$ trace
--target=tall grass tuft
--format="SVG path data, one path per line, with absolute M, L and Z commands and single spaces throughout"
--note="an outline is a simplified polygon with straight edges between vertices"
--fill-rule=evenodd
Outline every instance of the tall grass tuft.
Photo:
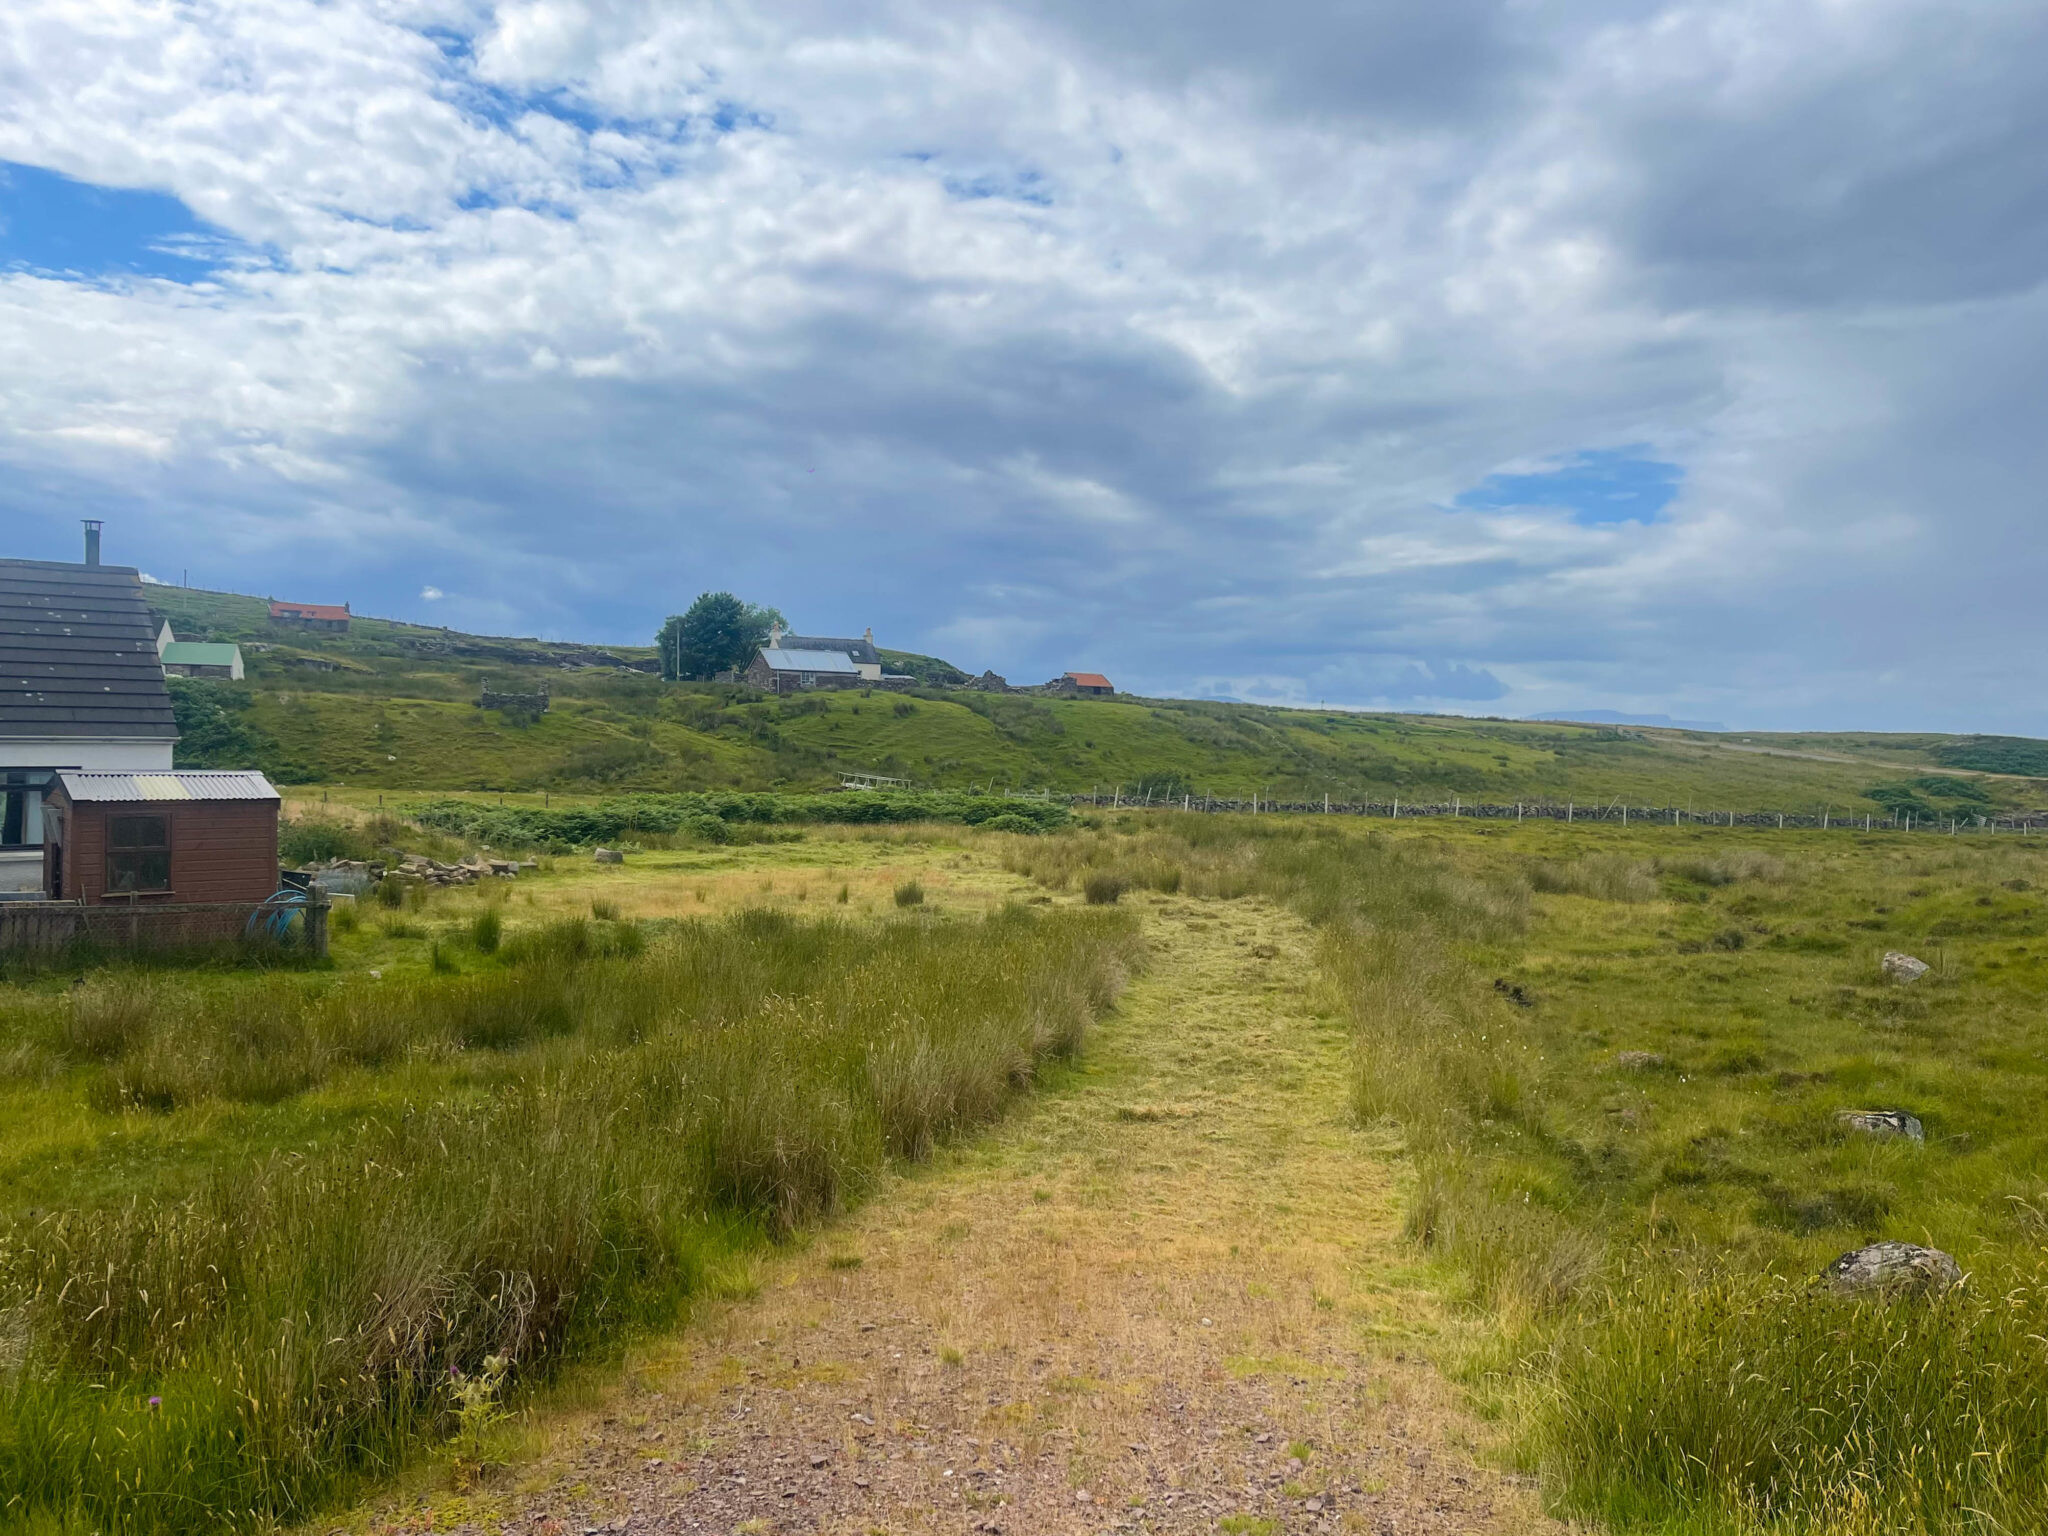
M 1589 855 L 1569 862 L 1534 861 L 1528 875 L 1532 888 L 1540 892 L 1579 895 L 1599 900 L 1636 903 L 1654 900 L 1658 894 L 1655 868 L 1649 861 L 1633 860 L 1621 855 Z
M 1789 1529 L 1848 1533 L 2042 1530 L 2048 1524 L 2048 1369 L 2048 1270 L 1994 1279 L 1981 1275 L 1943 1296 L 1880 1300 L 1839 1298 L 1809 1280 L 1729 1273 L 1690 1277 L 1663 1263 L 1640 1265 L 1555 1346 L 1552 1379 L 1542 1401 L 1538 1446 L 1543 1462 L 1573 1510 L 1624 1526 L 1653 1524 L 1710 1510 L 1731 1530 Z
M 493 907 L 488 907 L 472 919 L 469 929 L 470 944 L 481 954 L 495 954 L 501 945 L 503 934 L 503 920 L 501 914 Z
M 682 925 L 654 946 L 630 925 L 576 921 L 505 939 L 510 967 L 391 983 L 280 976 L 228 990 L 165 978 L 138 990 L 104 984 L 0 1013 L 24 1073 L 45 1082 L 54 1063 L 75 1062 L 110 1106 L 170 1114 L 214 1096 L 268 1099 L 303 1091 L 335 1071 L 411 1062 L 416 1074 L 456 1061 L 456 1078 L 408 1077 L 332 1144 L 222 1159 L 210 1174 L 143 1200 L 63 1205 L 0 1223 L 0 1505 L 10 1523 L 166 1536 L 295 1525 L 397 1459 L 416 1438 L 467 1424 L 446 1383 L 488 1370 L 531 1381 L 602 1337 L 669 1317 L 719 1255 L 756 1234 L 784 1231 L 860 1197 L 890 1156 L 914 1157 L 998 1112 L 1048 1058 L 1072 1050 L 1136 957 L 1134 927 L 1111 916 L 1010 910 L 982 922 L 802 923 L 769 911 Z M 455 1081 L 489 1069 L 490 1093 L 455 1092 Z M 645 952 L 606 954 L 629 933 Z

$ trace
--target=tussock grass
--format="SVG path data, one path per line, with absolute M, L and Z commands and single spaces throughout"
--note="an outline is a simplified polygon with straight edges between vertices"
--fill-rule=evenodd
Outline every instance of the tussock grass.
M 1606 901 L 1637 902 L 1653 900 L 1659 893 L 1655 867 L 1649 862 L 1616 855 L 1591 855 L 1565 863 L 1538 860 L 1530 865 L 1529 880 L 1534 891 L 1578 895 Z
M 277 1104 L 350 1073 L 384 1072 L 393 1086 L 335 1137 L 289 1136 L 272 1152 L 221 1158 L 150 1197 L 41 1202 L 0 1225 L 0 1506 L 12 1523 L 144 1533 L 256 1530 L 306 1519 L 360 1476 L 391 1466 L 420 1435 L 455 1430 L 484 1410 L 455 1391 L 503 1355 L 515 1383 L 634 1325 L 665 1319 L 734 1245 L 793 1228 L 858 1198 L 890 1156 L 914 1157 L 994 1114 L 1050 1060 L 1072 1051 L 1136 958 L 1134 929 L 1116 917 L 1012 909 L 981 922 L 803 923 L 766 911 L 682 925 L 643 952 L 606 941 L 640 929 L 575 920 L 505 940 L 505 964 L 472 974 L 378 984 L 363 978 L 242 977 L 234 987 L 147 976 L 90 984 L 65 997 L 11 997 L 0 1015 L 0 1061 L 65 1115 L 68 1095 L 196 1131 L 208 1100 Z
M 1538 1454 L 1575 1509 L 1625 1528 L 1663 1524 L 1702 1510 L 1716 1512 L 1723 1530 L 1852 1533 L 2041 1530 L 2048 1515 L 2041 1460 L 2048 1434 L 2048 1294 L 2037 1262 L 2025 1270 L 1975 1274 L 1968 1285 L 1941 1296 L 1880 1302 L 1839 1298 L 1803 1278 L 1722 1272 L 1693 1277 L 1656 1262 L 1638 1265 L 1554 1345 Z

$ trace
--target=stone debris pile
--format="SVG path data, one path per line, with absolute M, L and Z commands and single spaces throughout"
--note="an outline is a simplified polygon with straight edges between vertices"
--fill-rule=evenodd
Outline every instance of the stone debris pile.
M 459 863 L 449 864 L 418 854 L 405 854 L 389 873 L 402 880 L 417 880 L 429 885 L 444 886 L 470 885 L 483 878 L 515 878 L 523 870 L 531 870 L 537 867 L 535 862 L 485 857 L 481 854 L 472 855 Z

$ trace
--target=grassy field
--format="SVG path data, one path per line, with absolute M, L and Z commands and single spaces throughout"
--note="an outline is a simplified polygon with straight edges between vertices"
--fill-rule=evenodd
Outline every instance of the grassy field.
M 2015 1531 L 2048 1528 L 2048 1302 L 2040 1260 L 2048 1229 L 2039 997 L 2048 974 L 2048 846 L 2025 840 L 1912 843 L 1895 835 L 1753 837 L 1701 830 L 1464 826 L 1364 830 L 1276 818 L 1259 827 L 1127 817 L 1114 826 L 1018 849 L 1014 865 L 1053 889 L 1107 882 L 1225 896 L 1257 890 L 1293 902 L 1322 928 L 1321 975 L 1355 1032 L 1357 1114 L 1399 1128 L 1418 1174 L 1409 1226 L 1498 1321 L 1493 1349 L 1468 1366 L 1485 1394 L 1521 1425 L 1526 1453 L 1564 1509 L 1626 1529 L 1719 1532 Z M 1969 1282 L 1940 1298 L 1844 1299 L 1816 1282 L 1822 1267 L 1847 1249 L 1881 1238 L 1927 1243 L 1957 1256 Z M 1877 1140 L 1843 1125 L 1841 1111 L 1906 1110 L 1925 1124 L 1925 1141 Z M 1933 970 L 1911 985 L 1888 981 L 1878 962 L 1888 948 L 1920 954 Z
M 1622 1529 L 1710 1534 L 1993 1531 L 2048 1528 L 2048 1299 L 2041 1290 L 2048 1207 L 2039 998 L 2048 979 L 2048 843 L 2025 838 L 1115 813 L 1082 812 L 1051 832 L 742 821 L 723 843 L 690 831 L 641 837 L 620 866 L 555 852 L 519 881 L 367 899 L 337 913 L 331 969 L 30 968 L 0 988 L 0 1519 L 33 1530 L 197 1531 L 304 1516 L 440 1435 L 475 1457 L 504 1396 L 714 1290 L 736 1256 L 858 1200 L 883 1169 L 989 1118 L 1106 1007 L 1141 943 L 1134 914 L 1174 913 L 1186 955 L 1278 902 L 1294 909 L 1303 1009 L 1348 1031 L 1355 1130 L 1407 1159 L 1409 1235 L 1475 1322 L 1446 1356 L 1512 1433 L 1559 1509 Z M 411 827 L 361 787 L 297 792 L 290 833 L 456 854 L 515 812 L 604 811 L 594 795 L 467 796 L 479 819 Z M 1968 1284 L 1937 1298 L 1841 1299 L 1815 1282 L 1828 1260 L 1880 1237 L 1932 1243 L 1960 1259 Z M 1200 1060 L 1251 1079 L 1263 1056 L 1216 1033 L 1262 1004 L 1175 1001 L 1212 1019 L 1202 1048 L 1176 1056 L 1176 1103 L 1201 1101 Z M 1845 1109 L 1908 1111 L 1926 1139 L 1875 1141 L 1840 1122 Z M 1274 1117 L 1304 1069 L 1276 1058 L 1256 1097 Z M 1888 981 L 1878 961 L 1896 948 L 1930 963 L 1919 982 Z M 1236 948 L 1202 974 L 1237 975 Z
M 318 636 L 270 625 L 261 600 L 154 586 L 150 594 L 185 637 L 239 639 L 247 653 L 248 682 L 180 682 L 183 761 L 194 766 L 261 766 L 283 781 L 386 791 L 456 790 L 540 793 L 834 788 L 844 772 L 884 773 L 945 790 L 981 786 L 1290 797 L 1549 800 L 1856 814 L 1912 808 L 1922 819 L 2048 804 L 2045 744 L 1913 735 L 1750 736 L 1150 699 L 1066 700 L 921 688 L 914 696 L 844 693 L 774 698 L 707 684 L 670 684 L 617 666 L 651 656 L 649 647 L 594 648 L 476 636 L 360 618 L 347 636 Z M 535 719 L 475 707 L 484 685 L 511 691 L 551 690 L 551 709 Z M 890 655 L 935 677 L 953 671 L 942 662 Z
M 1004 904 L 986 882 L 958 883 L 958 850 L 912 830 L 887 829 L 751 847 L 641 855 L 630 866 L 551 868 L 522 879 L 337 912 L 334 966 L 313 971 L 107 967 L 24 973 L 0 993 L 0 1525 L 38 1531 L 198 1532 L 292 1524 L 441 1435 L 477 1456 L 509 1393 L 545 1379 L 558 1363 L 670 1319 L 751 1247 L 856 1202 L 889 1160 L 912 1159 L 994 1114 L 1047 1063 L 1071 1053 L 1138 957 L 1130 924 L 1117 915 Z

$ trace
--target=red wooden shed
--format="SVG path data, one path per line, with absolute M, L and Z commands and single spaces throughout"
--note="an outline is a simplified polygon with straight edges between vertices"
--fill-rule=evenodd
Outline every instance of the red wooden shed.
M 124 773 L 58 771 L 44 801 L 45 887 L 50 900 L 155 904 L 261 902 L 277 889 L 279 793 L 261 773 L 252 771 Z

